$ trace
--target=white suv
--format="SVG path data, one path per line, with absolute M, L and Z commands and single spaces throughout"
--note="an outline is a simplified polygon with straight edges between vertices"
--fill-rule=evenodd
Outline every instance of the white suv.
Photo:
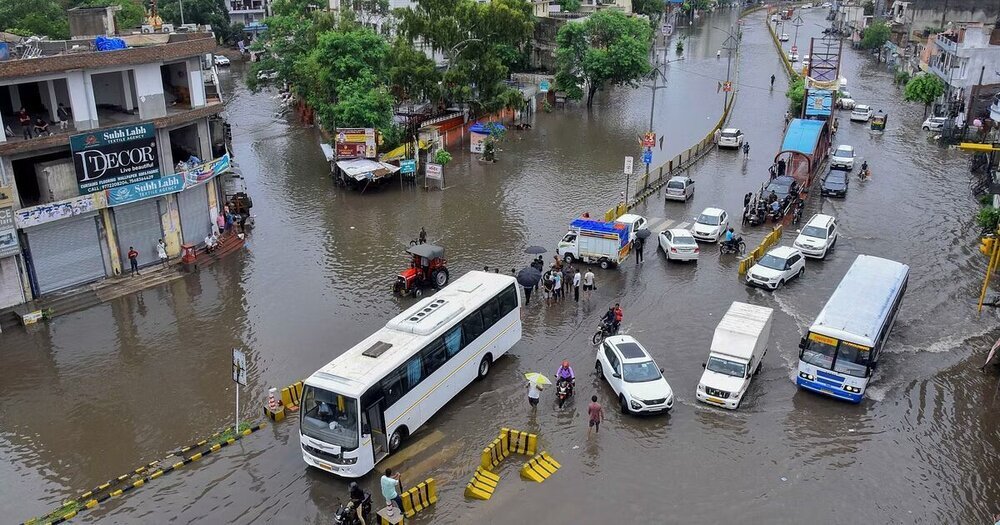
M 734 128 L 726 128 L 721 130 L 718 145 L 719 148 L 727 147 L 730 148 L 735 148 L 739 149 L 742 145 L 744 140 L 744 134 L 740 129 Z
M 801 276 L 804 272 L 805 260 L 801 252 L 797 249 L 785 246 L 780 246 L 771 250 L 746 272 L 746 283 L 752 286 L 758 286 L 775 291 L 790 280 Z
M 833 152 L 830 158 L 830 168 L 843 168 L 850 172 L 853 168 L 855 157 L 855 151 L 852 145 L 839 145 Z
M 617 396 L 621 413 L 653 413 L 669 411 L 674 404 L 674 396 L 671 388 L 662 374 L 663 370 L 657 366 L 647 351 L 631 336 L 618 335 L 609 337 L 598 347 L 595 366 L 598 376 L 604 378 Z
M 799 234 L 792 245 L 802 252 L 805 256 L 823 259 L 835 245 L 839 234 L 836 220 L 833 216 L 822 214 L 815 214 L 799 232 Z

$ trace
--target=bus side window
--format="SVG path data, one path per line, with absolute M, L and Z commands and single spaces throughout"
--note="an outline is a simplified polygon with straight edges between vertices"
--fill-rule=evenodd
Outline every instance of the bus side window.
M 386 406 L 390 406 L 401 398 L 406 392 L 406 388 L 405 365 L 392 372 L 385 378 L 381 381 L 382 390 L 382 394 L 385 400 Z
M 423 363 L 423 376 L 427 377 L 443 365 L 447 361 L 445 346 L 443 337 L 431 342 L 431 343 L 421 351 Z
M 411 390 L 417 386 L 423 379 L 422 368 L 422 356 L 419 353 L 408 360 L 406 367 L 407 391 Z
M 474 311 L 462 321 L 463 343 L 463 347 L 467 346 L 482 334 L 484 330 L 481 316 L 479 311 Z
M 500 305 L 500 315 L 501 317 L 505 316 L 512 311 L 517 308 L 518 302 L 517 293 L 513 285 L 503 291 L 499 297 Z
M 450 331 L 444 335 L 444 340 L 446 348 L 446 352 L 449 359 L 458 354 L 462 347 L 462 327 L 460 325 L 455 327 Z
M 500 318 L 498 298 L 490 298 L 481 308 L 482 315 L 483 319 L 484 331 L 492 327 Z

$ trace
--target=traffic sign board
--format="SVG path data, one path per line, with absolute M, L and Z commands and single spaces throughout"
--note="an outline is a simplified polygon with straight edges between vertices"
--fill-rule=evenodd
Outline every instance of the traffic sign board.
M 247 374 L 246 357 L 244 353 L 238 349 L 233 348 L 233 381 L 241 385 L 246 386 L 247 384 Z
M 546 80 L 542 80 L 539 85 L 539 89 L 541 93 L 546 93 L 549 91 L 550 87 L 550 83 Z
M 648 132 L 644 134 L 642 142 L 643 147 L 650 148 L 654 146 L 656 141 L 656 134 L 653 132 Z
M 642 160 L 644 164 L 648 165 L 651 164 L 652 160 L 652 153 L 651 149 L 646 149 L 643 154 Z
M 416 173 L 416 161 L 413 159 L 405 159 L 400 161 L 400 172 L 405 174 L 408 173 Z
M 798 52 L 797 51 L 797 46 L 793 45 L 791 48 L 791 52 L 794 53 Z
M 623 169 L 624 174 L 633 174 L 633 166 L 634 160 L 632 156 L 626 156 L 624 163 L 624 171 Z

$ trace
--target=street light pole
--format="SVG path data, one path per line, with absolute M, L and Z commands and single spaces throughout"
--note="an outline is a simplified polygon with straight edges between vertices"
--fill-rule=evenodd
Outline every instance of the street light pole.
M 183 26 L 184 24 L 184 15 L 183 4 L 183 0 L 179 0 L 180 14 L 181 25 Z
M 723 111 L 725 111 L 728 105 L 731 83 L 731 62 L 733 51 L 737 49 L 738 45 L 738 40 L 734 35 L 732 26 L 730 26 L 728 36 L 723 45 L 723 48 L 727 50 L 727 65 L 726 88 L 724 91 L 724 102 Z
M 652 69 L 651 74 L 653 82 L 652 86 L 648 86 L 651 90 L 651 100 L 648 131 L 650 133 L 654 133 L 653 124 L 654 124 L 655 104 L 657 90 L 667 88 L 666 79 L 661 68 L 671 63 L 683 60 L 683 57 L 669 61 L 664 60 L 663 62 Z M 630 181 L 629 174 L 626 174 L 626 202 L 628 201 Z M 650 164 L 644 162 L 645 166 L 645 172 L 647 184 L 649 174 Z M 658 80 L 663 78 L 663 85 L 658 85 Z M 666 56 L 666 51 L 664 48 L 664 59 Z

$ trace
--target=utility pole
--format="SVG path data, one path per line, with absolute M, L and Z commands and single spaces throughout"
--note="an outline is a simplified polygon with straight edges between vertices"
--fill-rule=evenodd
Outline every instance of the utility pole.
M 798 13 L 792 23 L 795 28 L 795 35 L 793 39 L 793 47 L 797 49 L 797 34 L 800 26 L 804 25 L 804 21 Z
M 662 69 L 665 66 L 671 63 L 683 60 L 683 57 L 669 61 L 665 60 L 653 68 L 650 74 L 652 78 L 653 82 L 651 86 L 645 86 L 651 88 L 651 100 L 648 131 L 650 133 L 654 133 L 653 123 L 654 124 L 655 103 L 657 90 L 667 88 L 666 79 Z M 626 202 L 628 202 L 629 194 L 629 177 L 627 173 L 626 182 Z M 646 181 L 648 182 L 650 163 L 645 163 L 645 169 Z M 658 85 L 659 79 L 663 79 L 663 85 Z M 662 56 L 666 57 L 666 47 Z
M 723 112 L 728 106 L 729 96 L 731 89 L 731 63 L 733 52 L 738 49 L 738 38 L 733 33 L 731 25 L 727 39 L 723 42 L 723 47 L 727 52 L 727 68 L 726 85 L 724 91 L 724 101 Z
M 180 15 L 181 23 L 182 27 L 184 24 L 184 17 L 183 0 L 179 0 Z

